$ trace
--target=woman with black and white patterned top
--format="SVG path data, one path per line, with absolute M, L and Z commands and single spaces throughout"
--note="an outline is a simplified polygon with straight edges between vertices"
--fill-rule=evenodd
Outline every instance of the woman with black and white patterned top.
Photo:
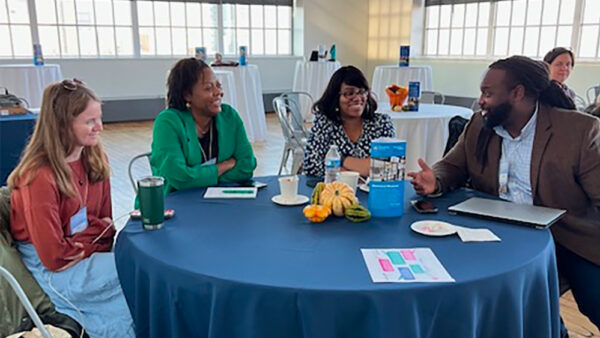
M 368 176 L 370 168 L 370 153 L 371 141 L 380 137 L 395 137 L 394 127 L 389 116 L 376 113 L 377 104 L 370 92 L 368 82 L 360 70 L 353 66 L 346 66 L 339 69 L 333 74 L 323 96 L 312 106 L 316 117 L 306 146 L 303 166 L 305 175 L 318 176 L 325 176 L 324 163 L 325 157 L 331 145 L 337 145 L 341 156 L 342 170 L 358 171 L 361 176 Z

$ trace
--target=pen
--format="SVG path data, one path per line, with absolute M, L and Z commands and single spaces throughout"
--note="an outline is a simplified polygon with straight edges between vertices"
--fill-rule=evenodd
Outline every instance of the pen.
M 252 194 L 255 192 L 252 190 L 223 190 L 223 193 L 241 194 Z

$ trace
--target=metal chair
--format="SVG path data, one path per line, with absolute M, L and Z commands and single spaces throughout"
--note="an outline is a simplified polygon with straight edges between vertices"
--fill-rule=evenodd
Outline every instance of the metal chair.
M 597 101 L 600 96 L 600 85 L 595 85 L 597 86 L 592 86 L 587 89 L 586 92 L 587 103 L 588 105 L 593 104 Z
M 310 120 L 305 118 L 311 113 L 313 102 L 313 98 L 310 93 L 302 91 L 288 91 L 290 92 L 285 92 L 280 95 L 285 101 L 289 106 L 291 108 L 291 112 L 294 116 L 294 123 L 299 122 L 298 129 L 303 129 L 305 132 L 305 137 L 308 137 L 309 132 L 304 125 L 304 120 Z
M 138 160 L 142 158 L 147 158 L 148 162 L 148 165 L 150 165 L 150 160 L 151 152 L 148 152 L 137 155 L 131 159 L 128 165 L 128 175 L 132 186 L 134 191 L 137 193 L 137 185 L 133 177 L 133 169 L 134 163 Z
M 588 105 L 588 104 L 581 96 L 577 95 L 576 94 L 574 101 L 575 105 L 577 110 L 583 112 Z
M 444 104 L 445 102 L 445 97 L 441 92 L 431 91 L 422 91 L 421 93 L 421 97 L 420 101 L 421 103 L 432 104 Z M 440 101 L 438 102 L 435 101 Z
M 44 325 L 25 293 L 18 282 L 10 272 L 3 267 L 0 266 L 0 276 L 4 277 L 8 282 L 14 291 L 17 295 L 21 303 L 24 307 L 27 312 L 44 338 L 52 338 L 49 332 Z
M 280 123 L 285 141 L 284 148 L 278 174 L 280 176 L 288 161 L 290 153 L 292 153 L 292 167 L 291 174 L 297 174 L 300 170 L 301 165 L 304 157 L 304 149 L 308 135 L 308 131 L 306 131 L 302 120 L 298 121 L 298 116 L 294 114 L 293 109 L 285 98 L 285 97 L 280 96 L 273 99 L 273 106 Z

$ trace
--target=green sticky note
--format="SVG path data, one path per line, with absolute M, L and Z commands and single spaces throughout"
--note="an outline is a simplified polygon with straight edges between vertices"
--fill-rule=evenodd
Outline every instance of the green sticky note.
M 415 264 L 414 265 L 410 265 L 410 267 L 414 274 L 415 273 L 425 273 L 421 265 Z
M 399 252 L 386 252 L 386 254 L 390 259 L 394 265 L 402 265 L 406 264 L 404 259 L 402 257 Z

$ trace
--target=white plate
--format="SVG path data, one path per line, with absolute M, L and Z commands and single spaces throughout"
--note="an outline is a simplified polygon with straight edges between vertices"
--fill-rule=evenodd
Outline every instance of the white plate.
M 457 229 L 452 225 L 448 223 L 440 221 L 432 220 L 416 221 L 411 225 L 411 229 L 416 232 L 428 236 L 445 236 L 450 235 L 456 233 Z
M 358 189 L 363 191 L 364 192 L 369 193 L 369 185 L 367 184 L 360 184 L 358 187 Z
M 295 200 L 291 201 L 290 200 L 286 200 L 281 196 L 283 195 L 275 195 L 277 196 L 273 196 L 271 200 L 275 203 L 280 205 L 287 206 L 292 206 L 299 205 L 307 203 L 310 199 L 306 196 L 302 195 L 297 195 Z

